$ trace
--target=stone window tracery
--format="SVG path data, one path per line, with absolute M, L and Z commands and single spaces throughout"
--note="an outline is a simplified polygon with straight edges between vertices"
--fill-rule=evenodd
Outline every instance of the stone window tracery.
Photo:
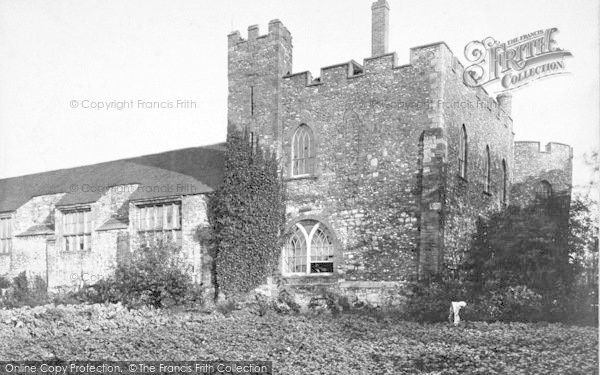
M 302 274 L 333 273 L 334 269 L 334 246 L 329 232 L 323 224 L 314 220 L 305 220 L 295 224 L 293 231 L 285 245 L 283 252 L 283 274 Z
M 310 175 L 314 173 L 315 157 L 315 150 L 314 139 L 312 131 L 307 125 L 303 124 L 296 130 L 292 139 L 292 176 L 297 176 Z

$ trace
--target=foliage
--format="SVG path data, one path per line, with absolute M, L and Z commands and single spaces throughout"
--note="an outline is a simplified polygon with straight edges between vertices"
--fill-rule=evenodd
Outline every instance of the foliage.
M 257 312 L 259 316 L 263 316 L 266 315 L 271 308 L 271 301 L 265 295 L 261 294 L 256 294 L 255 296 L 255 300 L 257 308 Z
M 271 274 L 278 261 L 281 247 L 280 235 L 283 231 L 285 209 L 283 184 L 278 169 L 278 163 L 274 155 L 261 149 L 258 144 L 251 145 L 248 133 L 231 132 L 228 137 L 225 165 L 224 183 L 210 199 L 209 210 L 213 233 L 212 242 L 215 254 L 215 269 L 216 293 L 223 292 L 229 295 L 248 292 L 265 282 L 266 277 Z
M 325 315 L 287 315 L 269 314 L 262 317 L 251 311 L 241 310 L 229 315 L 142 308 L 130 311 L 119 304 L 99 305 L 47 306 L 15 310 L 0 310 L 0 332 L 4 333 L 0 345 L 0 357 L 24 360 L 38 360 L 42 357 L 74 361 L 83 360 L 155 360 L 158 352 L 164 360 L 179 360 L 183 358 L 202 358 L 207 360 L 242 359 L 249 361 L 265 360 L 273 362 L 273 373 L 282 374 L 520 374 L 593 374 L 598 364 L 598 328 L 536 323 L 495 323 L 473 322 L 463 327 L 451 327 L 447 323 L 430 324 L 396 321 L 378 321 L 363 315 L 342 314 L 335 318 Z
M 230 314 L 235 310 L 237 309 L 237 306 L 234 300 L 230 299 L 227 300 L 222 302 L 221 302 L 216 305 L 216 310 L 221 313 L 221 314 L 226 316 Z
M 495 301 L 501 301 L 501 319 L 527 321 L 541 318 L 551 321 L 564 321 L 572 318 L 571 313 L 575 306 L 571 305 L 570 297 L 579 288 L 577 275 L 582 271 L 581 263 L 582 255 L 590 245 L 593 236 L 588 214 L 588 207 L 576 199 L 569 205 L 565 197 L 556 196 L 525 207 L 512 207 L 491 216 L 487 222 L 480 222 L 463 269 L 465 284 L 469 289 L 469 295 L 477 297 L 489 304 Z
M 588 287 L 579 283 L 577 275 L 581 272 L 581 255 L 589 249 L 593 237 L 588 205 L 576 199 L 568 206 L 564 197 L 557 196 L 525 207 L 509 207 L 505 210 L 494 214 L 486 222 L 480 221 L 465 261 L 457 270 L 444 272 L 439 276 L 415 284 L 407 308 L 407 316 L 418 321 L 437 322 L 444 321 L 451 301 L 465 300 L 468 306 L 461 311 L 461 316 L 468 320 L 497 321 L 519 321 L 526 322 L 542 320 L 596 324 L 593 298 L 597 296 L 594 286 Z
M 17 275 L 11 282 L 4 279 L 3 284 L 3 288 L 8 288 L 8 293 L 0 299 L 0 307 L 15 308 L 26 306 L 35 306 L 44 304 L 48 301 L 46 281 L 38 275 L 36 275 L 31 286 L 30 284 L 25 271 L 24 271 Z
M 113 303 L 120 302 L 130 307 L 149 306 L 158 308 L 179 305 L 186 303 L 202 303 L 202 286 L 194 284 L 187 270 L 186 263 L 182 258 L 181 249 L 170 242 L 159 242 L 158 244 L 148 247 L 142 247 L 123 262 L 118 265 L 113 276 L 106 279 L 102 279 L 91 285 L 86 285 L 78 291 L 59 296 L 55 299 L 55 303 L 72 303 L 76 302 L 95 303 Z
M 161 242 L 156 245 L 141 248 L 131 254 L 130 258 L 118 265 L 114 275 L 114 283 L 99 283 L 97 290 L 101 296 L 106 296 L 110 299 L 114 297 L 125 303 L 134 306 L 140 304 L 156 307 L 165 307 L 182 304 L 185 300 L 193 283 L 191 277 L 188 273 L 186 264 L 182 257 L 181 248 L 170 242 Z
M 406 307 L 405 312 L 406 318 L 422 322 L 440 322 L 447 321 L 449 307 L 452 301 L 458 301 L 467 299 L 468 293 L 465 287 L 460 281 L 450 278 L 448 274 L 443 273 L 430 278 L 421 282 L 416 282 L 411 285 L 411 297 Z
M 276 300 L 275 309 L 277 312 L 284 313 L 290 312 L 299 313 L 300 311 L 300 306 L 295 300 L 293 295 L 284 287 L 280 286 L 278 290 L 278 295 Z
M 319 295 L 312 298 L 309 302 L 308 306 L 309 310 L 315 312 L 319 312 L 325 310 L 332 314 L 332 316 L 337 316 L 343 312 L 348 312 L 352 307 L 349 300 L 346 296 L 340 295 L 333 291 L 326 289 L 322 289 Z
M 10 287 L 11 283 L 10 279 L 6 277 L 0 276 L 0 289 L 6 289 Z

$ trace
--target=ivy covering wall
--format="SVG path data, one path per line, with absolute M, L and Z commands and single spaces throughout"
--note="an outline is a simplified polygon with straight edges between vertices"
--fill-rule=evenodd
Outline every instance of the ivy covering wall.
M 249 291 L 266 282 L 266 278 L 271 275 L 278 263 L 282 244 L 280 236 L 283 231 L 285 216 L 285 193 L 276 157 L 270 152 L 261 150 L 260 146 L 246 133 L 233 131 L 228 134 L 224 183 L 211 198 L 209 206 L 210 218 L 213 229 L 213 242 L 215 258 L 214 269 L 214 278 L 216 294 L 222 293 L 228 296 Z

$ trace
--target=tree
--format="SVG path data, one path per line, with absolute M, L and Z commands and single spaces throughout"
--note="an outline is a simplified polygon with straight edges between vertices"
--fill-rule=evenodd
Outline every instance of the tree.
M 285 215 L 285 195 L 283 183 L 278 168 L 278 162 L 274 154 L 261 149 L 257 143 L 251 142 L 248 134 L 234 131 L 228 135 L 224 181 L 222 185 L 210 199 L 210 218 L 213 230 L 215 286 L 216 294 L 223 292 L 230 294 L 247 292 L 264 283 L 278 262 L 281 245 L 280 235 L 283 231 Z
M 571 299 L 578 293 L 578 276 L 582 269 L 582 257 L 593 238 L 593 226 L 589 216 L 589 209 L 583 201 L 575 200 L 566 206 L 565 197 L 559 196 L 536 202 L 526 207 L 512 206 L 491 216 L 486 222 L 480 222 L 466 261 L 463 267 L 471 293 L 477 295 L 504 290 L 509 287 L 525 286 L 542 296 L 546 314 L 554 315 L 554 319 L 561 319 L 568 315 L 578 302 Z

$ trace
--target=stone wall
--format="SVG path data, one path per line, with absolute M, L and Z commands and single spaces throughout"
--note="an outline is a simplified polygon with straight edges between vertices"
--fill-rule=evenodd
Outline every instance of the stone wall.
M 535 198 L 535 186 L 542 181 L 546 181 L 551 184 L 553 193 L 556 194 L 570 197 L 572 186 L 572 158 L 573 152 L 571 147 L 567 145 L 559 143 L 549 143 L 541 150 L 539 142 L 529 142 L 521 141 L 515 143 L 515 165 L 514 184 L 511 192 L 515 204 L 525 205 L 531 203 Z
M 23 236 L 22 234 L 32 227 L 38 225 L 47 226 L 51 231 L 55 225 L 54 209 L 56 203 L 65 195 L 62 193 L 35 197 L 20 207 L 11 215 L 12 221 L 12 229 L 13 236 L 12 243 L 12 251 L 8 254 L 0 255 L 0 272 L 11 278 L 16 276 L 25 270 L 30 281 L 37 275 L 46 280 L 46 257 L 45 255 L 47 235 L 31 235 Z
M 48 282 L 49 290 L 55 290 L 63 288 L 72 289 L 95 282 L 110 275 L 114 270 L 118 262 L 128 256 L 131 250 L 138 247 L 137 232 L 129 215 L 135 213 L 134 205 L 128 201 L 138 184 L 115 186 L 107 190 L 96 202 L 81 205 L 65 207 L 54 207 L 64 194 L 47 195 L 33 198 L 13 213 L 13 248 L 9 254 L 0 256 L 0 275 L 12 278 L 24 270 L 32 281 L 37 274 Z M 189 261 L 190 269 L 195 281 L 210 285 L 211 281 L 211 260 L 206 244 L 201 241 L 207 235 L 201 233 L 209 227 L 207 216 L 206 195 L 191 195 L 176 198 L 182 201 L 182 248 L 185 256 Z M 72 208 L 86 208 L 90 210 L 91 222 L 91 251 L 64 251 L 63 229 L 64 211 Z M 45 234 L 22 234 L 33 226 L 43 224 L 47 229 Z M 103 224 L 112 218 L 124 223 L 122 228 L 117 227 L 101 228 Z
M 248 39 L 242 39 L 239 32 L 235 32 L 228 35 L 228 78 L 229 85 L 228 104 L 228 129 L 245 129 L 260 137 L 261 144 L 272 147 L 275 152 L 279 151 L 281 132 L 281 77 L 292 71 L 292 50 L 291 35 L 279 20 L 273 20 L 269 22 L 267 35 L 259 35 L 259 27 L 255 25 L 248 27 Z
M 195 282 L 200 283 L 206 286 L 211 286 L 212 280 L 212 259 L 210 255 L 204 234 L 209 227 L 207 212 L 207 197 L 204 195 L 191 195 L 182 197 L 182 249 L 191 266 L 191 271 Z
M 509 190 L 515 167 L 513 156 L 513 124 L 508 103 L 501 106 L 481 88 L 471 88 L 465 85 L 463 79 L 464 68 L 444 43 L 443 58 L 440 62 L 442 72 L 440 85 L 443 92 L 442 100 L 435 104 L 440 110 L 440 119 L 447 141 L 445 188 L 443 211 L 444 262 L 447 266 L 454 267 L 462 261 L 479 217 L 485 217 L 491 212 L 502 209 L 503 172 L 502 163 L 504 159 L 507 167 L 507 191 Z M 467 168 L 466 179 L 459 176 L 459 142 L 464 124 L 467 134 Z M 491 160 L 491 184 L 489 192 L 484 191 L 485 175 L 486 147 L 489 147 Z
M 63 226 L 64 214 L 60 207 L 55 211 L 56 223 L 56 239 L 53 250 L 49 254 L 48 270 L 49 274 L 49 287 L 54 288 L 62 286 L 76 287 L 85 284 L 91 284 L 110 275 L 114 270 L 117 264 L 117 237 L 122 230 L 100 231 L 96 230 L 109 219 L 116 218 L 127 220 L 127 202 L 129 197 L 137 188 L 137 184 L 116 186 L 109 188 L 97 201 L 85 206 L 89 206 L 91 217 L 91 251 L 64 251 Z
M 424 131 L 432 126 L 429 103 L 434 95 L 432 76 L 436 68 L 431 62 L 439 50 L 436 45 L 414 50 L 410 65 L 397 66 L 395 53 L 364 60 L 364 67 L 353 62 L 323 68 L 317 81 L 307 72 L 283 77 L 283 113 L 282 168 L 289 194 L 288 222 L 314 216 L 329 224 L 338 239 L 342 251 L 336 274 L 342 280 L 360 280 L 383 281 L 415 279 L 417 271 L 417 251 L 419 239 L 419 139 Z M 314 135 L 316 154 L 316 167 L 314 175 L 298 178 L 291 174 L 292 140 L 295 132 L 301 124 L 309 125 Z
M 204 195 L 188 195 L 167 199 L 163 198 L 159 201 L 169 202 L 176 201 L 181 201 L 181 218 L 182 222 L 181 235 L 181 247 L 184 258 L 188 261 L 189 269 L 194 281 L 208 286 L 211 285 L 210 264 L 212 261 L 208 249 L 208 245 L 204 242 L 205 232 L 209 226 L 207 214 L 207 197 Z M 129 212 L 130 216 L 128 232 L 130 247 L 130 251 L 134 251 L 140 247 L 139 238 L 133 217 L 137 209 L 135 206 L 141 202 L 129 202 Z M 145 204 L 151 201 L 144 201 Z

